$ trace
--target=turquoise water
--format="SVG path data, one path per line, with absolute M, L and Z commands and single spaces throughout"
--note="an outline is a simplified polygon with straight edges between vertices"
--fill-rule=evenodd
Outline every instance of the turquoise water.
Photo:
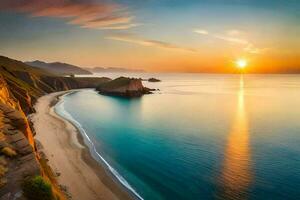
M 148 200 L 161 199 L 183 199 L 187 200 L 206 199 L 300 199 L 300 75 L 246 75 L 242 77 L 237 75 L 173 74 L 135 74 L 139 77 L 149 77 L 154 76 L 164 81 L 160 83 L 144 83 L 148 86 L 161 89 L 154 94 L 135 99 L 129 99 L 99 95 L 95 90 L 84 90 L 64 96 L 62 101 L 55 108 L 60 115 L 74 122 L 86 136 L 85 141 L 91 148 L 92 155 L 101 163 L 108 166 L 114 176 L 138 197 Z

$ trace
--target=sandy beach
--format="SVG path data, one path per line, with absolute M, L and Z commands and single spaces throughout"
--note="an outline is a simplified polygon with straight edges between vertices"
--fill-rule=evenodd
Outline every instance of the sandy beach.
M 97 163 L 90 155 L 88 149 L 83 145 L 81 137 L 77 130 L 72 124 L 56 115 L 52 106 L 56 102 L 58 97 L 66 92 L 57 92 L 39 98 L 35 106 L 36 112 L 32 117 L 32 121 L 36 132 L 35 138 L 42 144 L 43 151 L 49 160 L 49 164 L 54 171 L 60 173 L 58 180 L 59 184 L 66 186 L 68 191 L 74 200 L 96 200 L 103 199 L 107 200 L 120 199 L 131 199 L 131 196 L 106 172 L 104 168 Z

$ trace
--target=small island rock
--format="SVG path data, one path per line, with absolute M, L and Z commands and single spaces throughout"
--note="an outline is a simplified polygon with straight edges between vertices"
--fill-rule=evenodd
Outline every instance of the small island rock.
M 161 80 L 154 78 L 150 78 L 149 77 L 148 82 L 161 82 Z
M 139 97 L 145 94 L 151 94 L 152 90 L 143 86 L 141 79 L 123 77 L 119 77 L 119 78 L 113 80 L 99 85 L 97 88 L 97 92 L 98 90 L 100 94 L 102 94 L 127 97 Z

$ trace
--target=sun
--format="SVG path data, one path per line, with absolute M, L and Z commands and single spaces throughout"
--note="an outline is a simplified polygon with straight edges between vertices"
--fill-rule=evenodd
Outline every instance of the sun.
M 240 69 L 244 69 L 247 65 L 248 64 L 247 60 L 243 59 L 238 59 L 236 62 L 236 66 Z

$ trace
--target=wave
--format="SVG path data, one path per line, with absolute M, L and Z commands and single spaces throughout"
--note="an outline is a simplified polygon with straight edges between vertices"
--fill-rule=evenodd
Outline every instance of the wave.
M 76 92 L 71 92 L 63 95 L 61 96 L 59 102 L 55 105 L 54 109 L 55 113 L 64 118 L 74 125 L 84 137 L 88 140 L 89 144 L 86 144 L 95 156 L 96 154 L 105 165 L 117 180 L 127 189 L 135 195 L 138 199 L 143 200 L 143 199 L 132 187 L 125 179 L 125 178 L 120 175 L 101 155 L 96 149 L 95 145 L 94 144 L 80 123 L 76 120 L 66 111 L 64 106 L 65 102 L 64 97 L 73 94 L 77 92 L 75 91 Z M 58 110 L 62 113 L 57 112 L 56 109 L 60 109 Z

